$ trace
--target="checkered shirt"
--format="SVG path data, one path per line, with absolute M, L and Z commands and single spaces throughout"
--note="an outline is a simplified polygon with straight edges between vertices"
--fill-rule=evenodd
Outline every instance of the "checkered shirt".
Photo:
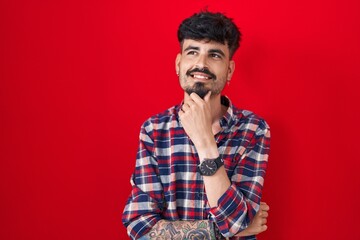
M 214 136 L 228 176 L 231 181 L 231 185 L 218 201 L 218 206 L 210 208 L 205 191 L 203 179 L 197 169 L 199 158 L 194 145 L 183 129 L 178 114 L 182 105 L 177 105 L 163 112 L 148 119 L 141 127 L 135 170 L 131 177 L 132 190 L 124 210 L 122 220 L 131 239 L 137 239 L 144 235 L 161 219 L 173 221 L 182 220 L 202 220 L 207 219 L 216 223 L 222 235 L 231 239 L 238 239 L 234 235 L 247 227 L 259 208 L 270 147 L 270 129 L 266 122 L 252 112 L 235 108 L 229 99 L 223 96 L 221 100 L 223 105 L 228 106 L 228 110 L 220 121 L 221 131 Z

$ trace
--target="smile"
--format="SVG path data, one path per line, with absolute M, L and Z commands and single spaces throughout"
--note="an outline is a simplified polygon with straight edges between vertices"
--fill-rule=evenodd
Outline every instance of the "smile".
M 206 80 L 212 79 L 212 77 L 204 75 L 196 74 L 191 74 L 189 75 L 193 78 L 199 79 Z
M 206 68 L 195 68 L 191 70 L 188 70 L 186 73 L 186 75 L 198 80 L 203 80 L 201 81 L 208 80 L 216 80 L 216 75 L 214 73 L 210 72 L 210 70 Z

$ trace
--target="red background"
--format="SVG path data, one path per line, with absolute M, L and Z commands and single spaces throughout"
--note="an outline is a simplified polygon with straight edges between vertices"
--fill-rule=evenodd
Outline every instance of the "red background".
M 244 35 L 243 44 L 235 56 L 236 72 L 226 93 L 237 106 L 254 111 L 268 121 L 272 130 L 272 147 L 263 198 L 270 205 L 269 230 L 260 235 L 259 239 L 360 239 L 358 228 L 360 194 L 359 189 L 359 121 L 358 92 L 360 53 L 360 2 L 355 0 L 251 1 L 141 1 L 49 1 L 1 0 L 0 7 L 0 191 L 0 239 L 126 239 L 126 232 L 121 223 L 121 214 L 130 189 L 129 178 L 134 166 L 138 134 L 141 123 L 150 116 L 180 102 L 183 96 L 174 70 L 174 60 L 179 48 L 176 37 L 177 28 L 181 20 L 206 6 L 211 10 L 226 12 L 239 25 Z

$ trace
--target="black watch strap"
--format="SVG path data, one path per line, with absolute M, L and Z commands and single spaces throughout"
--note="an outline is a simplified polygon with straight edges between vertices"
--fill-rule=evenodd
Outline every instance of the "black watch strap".
M 225 164 L 224 163 L 224 162 L 221 156 L 220 155 L 215 159 L 214 160 L 217 165 L 217 169 L 218 169 Z

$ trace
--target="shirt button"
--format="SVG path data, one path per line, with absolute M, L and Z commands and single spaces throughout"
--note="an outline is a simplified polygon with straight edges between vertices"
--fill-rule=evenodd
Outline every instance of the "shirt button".
M 203 198 L 202 197 L 202 193 L 197 193 L 198 200 L 199 199 Z

